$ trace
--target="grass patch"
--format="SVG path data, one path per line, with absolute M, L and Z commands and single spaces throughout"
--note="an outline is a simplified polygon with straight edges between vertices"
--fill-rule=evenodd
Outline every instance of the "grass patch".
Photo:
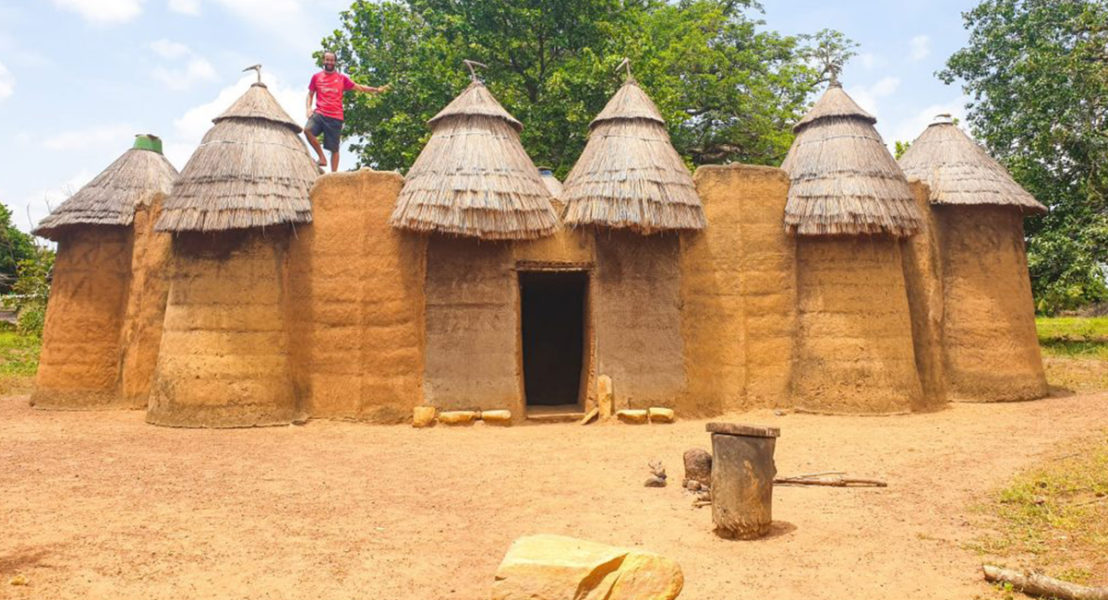
M 30 390 L 34 376 L 37 370 L 41 344 L 41 340 L 35 337 L 19 335 L 11 325 L 5 323 L 0 329 L 0 394 L 24 393 Z
M 990 560 L 1014 569 L 1036 568 L 1053 577 L 1086 585 L 1105 585 L 1108 581 L 1108 430 L 1094 438 L 1071 445 L 1058 456 L 1018 475 L 1008 486 L 994 492 L 987 503 L 974 508 L 989 521 L 989 532 L 978 539 L 972 546 Z
M 1047 378 L 1049 384 L 1078 392 L 1086 392 L 1108 390 L 1108 317 L 1060 317 L 1052 318 L 1042 317 L 1035 320 Z

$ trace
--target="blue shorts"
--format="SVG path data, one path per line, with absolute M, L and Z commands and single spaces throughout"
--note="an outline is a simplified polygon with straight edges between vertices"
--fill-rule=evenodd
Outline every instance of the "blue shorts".
M 340 137 L 344 122 L 343 120 L 325 116 L 318 113 L 313 113 L 306 123 L 305 128 L 311 135 L 316 136 L 323 134 L 324 138 L 323 147 L 331 152 L 338 152 L 340 147 Z

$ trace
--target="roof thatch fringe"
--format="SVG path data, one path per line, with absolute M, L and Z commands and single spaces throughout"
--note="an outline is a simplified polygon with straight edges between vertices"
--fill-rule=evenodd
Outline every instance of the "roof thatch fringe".
M 159 231 L 216 231 L 311 222 L 309 191 L 318 174 L 318 168 L 298 134 L 301 129 L 282 109 L 263 84 L 257 82 L 225 112 L 213 120 L 215 124 L 207 133 L 183 170 L 165 204 L 163 213 L 156 226 Z
M 135 208 L 149 203 L 156 194 L 168 194 L 179 173 L 160 152 L 137 148 L 133 148 L 126 151 L 103 171 L 44 218 L 32 233 L 57 241 L 67 228 L 78 226 L 101 225 L 127 226 L 133 222 Z
M 785 214 L 785 227 L 789 232 L 801 235 L 849 235 L 886 233 L 899 237 L 914 235 L 922 225 L 922 216 L 914 202 L 905 177 L 874 127 L 875 119 L 856 105 L 841 88 L 833 84 L 815 106 L 794 129 L 798 134 L 782 166 L 791 179 Z
M 941 205 L 989 205 L 1012 206 L 1029 213 L 1044 213 L 1047 209 L 1017 183 L 1012 178 L 1005 168 L 992 158 L 951 121 L 947 115 L 941 115 L 947 118 L 932 123 L 910 146 L 898 162 L 907 176 L 918 178 L 930 186 L 930 203 Z
M 564 215 L 566 223 L 574 226 L 591 225 L 635 230 L 645 234 L 668 230 L 698 230 L 706 227 L 706 219 L 690 173 L 671 143 L 660 113 L 654 104 L 631 77 L 624 84 L 590 125 L 589 140 L 581 156 L 567 177 L 560 198 L 566 205 Z
M 435 232 L 492 240 L 515 239 L 532 239 L 553 234 L 559 225 L 551 203 L 551 196 L 532 161 L 523 148 L 518 135 L 521 124 L 507 113 L 482 84 L 475 79 L 460 95 L 430 121 L 433 134 L 409 171 L 389 222 L 394 227 L 420 232 Z

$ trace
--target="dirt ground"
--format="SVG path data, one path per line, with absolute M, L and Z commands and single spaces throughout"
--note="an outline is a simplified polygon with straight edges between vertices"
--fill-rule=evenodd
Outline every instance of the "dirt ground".
M 682 421 L 672 425 L 555 425 L 417 429 L 315 420 L 304 426 L 246 430 L 176 430 L 146 425 L 141 412 L 41 412 L 28 408 L 26 396 L 0 399 L 0 598 L 420 598 L 487 599 L 494 572 L 509 544 L 520 535 L 548 532 L 652 550 L 678 560 L 687 580 L 681 599 L 794 598 L 969 598 L 990 593 L 979 574 L 980 557 L 964 547 L 976 534 L 969 507 L 1019 469 L 1108 424 L 1108 392 L 1002 405 L 958 404 L 937 413 L 897 417 L 832 417 L 757 411 L 716 419 L 781 426 L 776 458 L 781 475 L 833 470 L 888 479 L 888 489 L 780 488 L 774 490 L 774 530 L 769 538 L 752 542 L 726 541 L 711 534 L 710 508 L 692 509 L 690 497 L 675 485 L 662 489 L 643 488 L 649 459 L 662 458 L 672 479 L 681 479 L 681 453 L 692 446 L 711 447 L 702 421 Z M 28 585 L 9 585 L 17 577 Z

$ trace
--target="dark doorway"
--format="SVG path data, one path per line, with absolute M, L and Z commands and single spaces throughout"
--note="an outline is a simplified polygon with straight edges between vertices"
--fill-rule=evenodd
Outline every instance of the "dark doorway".
M 529 407 L 579 405 L 585 336 L 585 309 L 589 274 L 583 271 L 533 271 L 519 273 L 522 310 L 521 326 L 524 382 L 526 402 Z

